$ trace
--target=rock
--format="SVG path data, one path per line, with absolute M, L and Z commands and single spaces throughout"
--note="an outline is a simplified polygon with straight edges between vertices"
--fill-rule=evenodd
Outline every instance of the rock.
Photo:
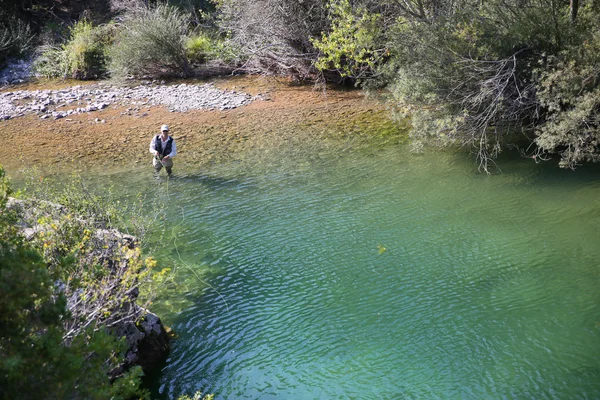
M 238 91 L 223 91 L 210 84 L 199 85 L 191 84 L 166 85 L 162 83 L 150 82 L 133 88 L 116 87 L 103 83 L 98 84 L 93 87 L 87 86 L 85 90 L 80 86 L 57 90 L 44 90 L 8 92 L 0 96 L 0 116 L 4 115 L 10 118 L 29 113 L 46 112 L 50 106 L 67 107 L 76 101 L 79 106 L 60 111 L 53 110 L 52 115 L 57 119 L 76 113 L 93 112 L 107 108 L 112 104 L 152 106 L 163 106 L 172 112 L 183 112 L 196 109 L 212 110 L 217 109 L 225 110 L 240 107 L 248 104 L 256 99 L 249 95 Z M 19 100 L 31 99 L 30 104 L 18 105 Z M 128 107 L 126 112 L 139 111 L 139 107 Z
M 138 364 L 147 372 L 157 367 L 161 362 L 165 360 L 168 355 L 170 348 L 170 339 L 159 317 L 146 310 L 145 316 L 140 320 L 139 327 L 144 335 L 138 346 Z
M 124 362 L 108 374 L 113 379 L 117 377 L 133 365 L 140 365 L 146 374 L 155 369 L 167 358 L 170 350 L 170 337 L 158 316 L 143 308 L 137 307 L 137 313 L 141 316 L 137 322 L 128 321 L 120 323 L 111 329 L 112 334 L 120 338 L 124 337 L 128 347 L 126 353 Z

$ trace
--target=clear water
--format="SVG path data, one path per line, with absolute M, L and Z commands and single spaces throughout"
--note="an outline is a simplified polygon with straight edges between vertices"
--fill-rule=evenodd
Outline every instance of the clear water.
M 503 173 L 493 176 L 478 175 L 469 156 L 440 153 L 416 156 L 397 146 L 384 149 L 322 152 L 317 156 L 270 153 L 270 161 L 240 160 L 202 171 L 181 171 L 173 180 L 154 182 L 147 171 L 128 180 L 130 187 L 145 188 L 165 200 L 172 234 L 166 236 L 159 259 L 182 270 L 177 287 L 178 306 L 159 301 L 156 306 L 178 335 L 166 365 L 152 385 L 155 398 L 174 398 L 183 393 L 214 393 L 218 399 L 440 399 L 519 398 L 600 399 L 600 169 L 584 167 L 574 172 L 517 159 L 500 160 Z M 119 181 L 124 177 L 112 175 L 104 179 Z

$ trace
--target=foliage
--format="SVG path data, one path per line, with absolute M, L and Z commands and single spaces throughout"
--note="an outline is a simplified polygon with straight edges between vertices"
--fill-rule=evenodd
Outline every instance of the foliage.
M 322 0 L 306 0 L 300 2 L 296 0 L 223 0 L 218 3 L 219 25 L 222 31 L 227 33 L 233 48 L 238 49 L 244 62 L 243 69 L 249 72 L 287 75 L 300 79 L 309 79 L 317 75 L 314 63 L 318 53 L 309 38 L 321 36 L 328 26 L 327 10 L 324 6 Z
M 210 38 L 205 34 L 201 33 L 188 38 L 186 45 L 186 50 L 187 56 L 190 62 L 200 63 L 204 62 L 209 58 L 213 48 L 213 44 Z
M 547 65 L 540 69 L 539 99 L 547 114 L 545 122 L 537 127 L 535 142 L 543 152 L 557 153 L 561 156 L 560 166 L 571 168 L 584 161 L 596 162 L 600 160 L 600 25 L 595 12 L 587 6 L 582 12 L 580 24 L 585 25 L 587 34 L 581 45 L 571 46 L 556 56 L 549 57 Z
M 0 385 L 2 389 L 2 398 L 35 398 L 46 399 L 69 398 L 104 399 L 108 398 L 125 399 L 142 394 L 138 391 L 141 370 L 135 367 L 112 385 L 106 373 L 117 363 L 124 344 L 102 331 L 85 330 L 65 343 L 65 325 L 73 318 L 66 308 L 67 300 L 64 292 L 57 292 L 55 282 L 38 250 L 24 239 L 16 225 L 17 215 L 14 207 L 7 208 L 7 199 L 11 189 L 0 167 L 0 367 Z
M 323 33 L 321 39 L 311 39 L 312 43 L 321 53 L 315 65 L 321 71 L 334 69 L 342 77 L 352 77 L 358 79 L 368 77 L 374 74 L 378 64 L 382 62 L 387 50 L 383 46 L 377 48 L 381 33 L 377 24 L 378 20 L 381 16 L 377 14 L 371 14 L 364 8 L 356 11 L 358 15 L 353 12 L 348 0 L 332 0 L 328 5 L 331 11 L 331 28 L 328 34 Z
M 202 24 L 215 10 L 215 0 L 171 0 L 169 3 L 181 9 L 191 15 L 192 15 L 194 23 L 198 25 Z
M 34 36 L 31 31 L 30 26 L 21 20 L 14 17 L 7 17 L 0 11 L 0 18 L 3 22 L 0 22 L 0 66 L 10 57 L 18 57 L 24 55 L 30 50 Z
M 214 398 L 214 394 L 210 394 L 204 395 L 200 392 L 196 392 L 193 396 L 186 395 L 182 395 L 177 398 L 177 400 L 213 400 Z
M 77 79 L 96 79 L 105 75 L 107 71 L 108 56 L 107 51 L 112 41 L 112 25 L 93 27 L 92 23 L 85 20 L 80 20 L 69 28 L 69 38 L 67 42 L 61 45 L 50 44 L 43 46 L 41 54 L 34 63 L 34 70 L 37 74 L 47 77 L 67 77 Z
M 123 22 L 119 28 L 116 36 L 115 43 L 110 52 L 111 58 L 110 70 L 113 77 L 124 77 L 129 75 L 142 76 L 164 76 L 173 75 L 190 76 L 192 72 L 187 58 L 185 45 L 189 24 L 189 16 L 171 6 L 160 4 L 153 8 L 143 10 Z
M 149 280 L 151 271 L 146 260 L 142 259 L 134 237 L 123 237 L 115 228 L 129 226 L 143 235 L 144 229 L 140 224 L 141 220 L 134 217 L 135 210 L 121 206 L 120 202 L 93 194 L 85 186 L 80 177 L 74 176 L 70 183 L 59 186 L 50 179 L 30 179 L 25 193 L 30 197 L 26 203 L 26 210 L 20 218 L 36 229 L 31 241 L 41 254 L 53 279 L 62 283 L 58 287 L 67 299 L 67 306 L 72 318 L 64 323 L 66 329 L 64 340 L 70 340 L 88 330 L 104 330 L 125 321 L 136 321 L 140 316 L 140 309 L 134 304 L 140 285 Z M 122 219 L 124 215 L 132 215 L 127 224 Z M 150 293 L 147 297 L 148 302 L 153 299 Z
M 150 5 L 154 5 L 155 1 L 141 0 L 110 0 L 110 7 L 113 12 L 118 13 L 123 13 L 131 15 L 135 15 L 140 14 L 146 11 Z
M 45 45 L 38 49 L 41 53 L 34 61 L 32 68 L 33 74 L 48 78 L 59 77 L 64 77 L 68 76 L 68 54 L 64 52 L 61 46 Z
M 191 63 L 203 63 L 209 60 L 217 60 L 222 62 L 235 64 L 239 59 L 238 51 L 232 47 L 233 43 L 227 38 L 214 38 L 205 33 L 199 33 L 188 38 L 186 46 L 187 57 Z
M 112 40 L 112 25 L 105 25 L 96 28 L 92 26 L 92 23 L 85 20 L 79 20 L 71 29 L 71 39 L 64 48 L 69 60 L 68 68 L 71 78 L 82 79 L 98 78 L 106 73 L 107 59 L 107 50 Z
M 403 15 L 391 32 L 392 58 L 382 69 L 391 85 L 391 91 L 398 105 L 412 113 L 414 128 L 412 134 L 417 143 L 457 144 L 472 148 L 477 156 L 480 169 L 488 172 L 495 158 L 505 145 L 523 133 L 531 132 L 540 121 L 541 109 L 537 96 L 537 74 L 533 68 L 546 52 L 557 52 L 570 41 L 577 41 L 577 36 L 566 15 L 565 9 L 557 6 L 555 2 L 543 0 L 529 0 L 526 7 L 518 1 L 491 1 L 484 4 L 465 2 L 453 3 L 458 6 L 447 14 L 424 13 L 435 17 L 416 17 L 410 14 Z

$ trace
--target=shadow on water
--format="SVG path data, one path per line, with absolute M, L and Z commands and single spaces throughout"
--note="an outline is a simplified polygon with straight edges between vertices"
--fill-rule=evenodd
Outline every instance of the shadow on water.
M 242 177 L 236 178 L 227 177 L 206 173 L 188 173 L 179 175 L 174 173 L 170 178 L 164 178 L 165 181 L 169 179 L 171 183 L 179 185 L 187 185 L 191 184 L 195 185 L 197 184 L 207 188 L 215 190 L 224 189 L 234 189 L 242 187 L 248 187 L 248 180 Z
M 525 156 L 519 150 L 505 150 L 489 165 L 489 175 L 479 168 L 475 155 L 468 151 L 457 151 L 453 150 L 450 154 L 449 167 L 465 172 L 470 172 L 475 176 L 480 176 L 482 180 L 497 177 L 513 177 L 516 183 L 531 185 L 550 186 L 569 186 L 576 187 L 593 184 L 600 180 L 600 163 L 586 163 L 578 166 L 574 169 L 559 167 L 560 156 L 554 154 L 547 160 L 538 160 Z M 427 156 L 436 157 L 443 155 L 446 151 L 436 151 Z

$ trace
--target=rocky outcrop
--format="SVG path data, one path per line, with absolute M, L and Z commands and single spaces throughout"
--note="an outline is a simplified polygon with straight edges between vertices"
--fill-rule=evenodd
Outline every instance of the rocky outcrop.
M 138 321 L 134 322 L 130 321 L 125 322 L 113 328 L 112 331 L 117 337 L 124 337 L 128 346 L 125 356 L 124 362 L 118 367 L 110 372 L 111 378 L 116 378 L 131 366 L 140 365 L 146 374 L 159 366 L 167 358 L 170 348 L 170 337 L 167 332 L 159 317 L 147 310 L 139 308 L 139 312 L 141 316 Z

